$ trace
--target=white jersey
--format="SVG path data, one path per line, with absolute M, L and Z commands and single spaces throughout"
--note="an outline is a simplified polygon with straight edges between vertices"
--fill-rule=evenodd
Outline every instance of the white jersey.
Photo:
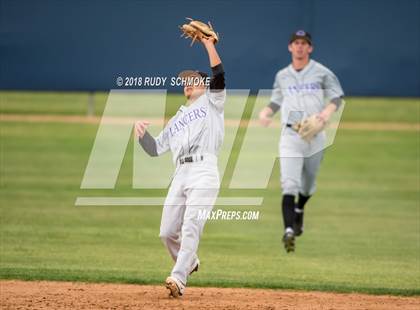
M 285 68 L 279 71 L 276 75 L 271 98 L 271 103 L 276 104 L 281 107 L 281 120 L 283 124 L 293 124 L 313 114 L 321 112 L 324 108 L 332 99 L 342 97 L 344 94 L 339 81 L 332 71 L 321 64 L 311 59 L 308 64 L 300 71 L 296 71 L 291 64 Z
M 196 154 L 204 154 L 209 153 L 217 156 L 220 148 L 223 142 L 224 134 L 224 105 L 226 97 L 226 89 L 218 91 L 207 89 L 205 93 L 188 106 L 181 105 L 175 116 L 172 117 L 159 135 L 155 137 L 157 154 L 160 155 L 170 150 L 172 154 L 175 165 L 180 157 Z

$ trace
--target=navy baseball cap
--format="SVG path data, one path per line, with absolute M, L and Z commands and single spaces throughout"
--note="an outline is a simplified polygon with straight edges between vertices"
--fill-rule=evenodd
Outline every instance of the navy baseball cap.
M 295 32 L 291 35 L 289 42 L 289 44 L 293 42 L 298 39 L 303 39 L 308 42 L 308 44 L 312 45 L 312 39 L 311 35 L 307 32 L 303 30 L 299 30 Z

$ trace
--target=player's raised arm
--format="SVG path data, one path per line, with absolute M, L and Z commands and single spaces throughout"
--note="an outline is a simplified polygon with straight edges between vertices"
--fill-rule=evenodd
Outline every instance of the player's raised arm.
M 211 70 L 212 68 L 212 78 L 209 87 L 212 94 L 210 100 L 213 105 L 219 110 L 223 109 L 223 106 L 225 98 L 225 94 L 221 90 L 225 89 L 224 71 L 220 57 L 214 45 L 220 40 L 217 34 L 210 23 L 206 24 L 202 22 L 188 18 L 187 18 L 190 22 L 181 26 L 180 28 L 184 37 L 192 39 L 192 44 L 196 41 L 200 41 L 205 48 L 208 54 Z M 217 91 L 220 95 L 214 95 Z
M 202 37 L 201 41 L 206 50 L 208 54 L 210 64 L 212 72 L 212 76 L 210 82 L 209 89 L 207 92 L 207 96 L 211 104 L 220 112 L 224 111 L 224 106 L 226 98 L 225 84 L 225 80 L 224 76 L 225 74 L 224 69 L 217 51 L 215 47 L 215 39 L 212 37 Z
M 217 66 L 217 65 L 221 64 L 221 60 L 215 47 L 215 39 L 212 37 L 203 37 L 201 40 L 208 53 L 210 65 L 212 68 Z
M 202 37 L 201 41 L 206 50 L 208 54 L 210 65 L 212 72 L 212 78 L 210 82 L 210 89 L 215 91 L 219 90 L 223 90 L 225 88 L 224 69 L 222 63 L 215 46 L 215 39 L 212 37 Z

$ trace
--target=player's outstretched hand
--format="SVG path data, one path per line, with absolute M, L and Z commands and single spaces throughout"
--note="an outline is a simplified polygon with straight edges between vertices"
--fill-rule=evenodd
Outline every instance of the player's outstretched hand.
M 150 122 L 146 121 L 137 121 L 135 124 L 135 133 L 136 137 L 141 138 L 143 138 L 148 126 L 150 125 Z
M 271 118 L 264 116 L 262 117 L 260 117 L 259 120 L 260 124 L 264 127 L 268 127 L 271 124 L 272 120 Z

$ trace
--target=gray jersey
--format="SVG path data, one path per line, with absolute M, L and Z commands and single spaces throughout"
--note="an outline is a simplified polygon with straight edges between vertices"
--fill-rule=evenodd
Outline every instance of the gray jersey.
M 296 71 L 291 64 L 285 68 L 279 71 L 276 75 L 271 98 L 271 103 L 280 106 L 281 110 L 281 120 L 283 124 L 292 124 L 299 121 L 315 113 L 319 113 L 324 109 L 325 105 L 333 99 L 342 97 L 344 94 L 340 84 L 336 76 L 327 68 L 314 60 L 310 60 L 308 64 L 300 71 Z
M 205 93 L 188 106 L 181 106 L 175 116 L 171 118 L 161 133 L 155 138 L 157 154 L 160 155 L 170 150 L 175 164 L 180 157 L 196 154 L 202 154 L 209 153 L 217 155 L 223 141 L 224 133 L 224 104 L 226 96 L 226 90 L 218 91 L 214 91 L 207 89 Z

